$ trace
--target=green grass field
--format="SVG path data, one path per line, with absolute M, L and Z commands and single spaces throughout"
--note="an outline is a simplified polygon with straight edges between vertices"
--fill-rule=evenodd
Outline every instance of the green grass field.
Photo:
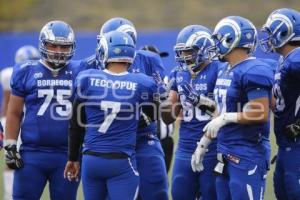
M 267 185 L 265 195 L 265 200 L 275 200 L 275 198 L 273 189 L 273 185 L 272 176 L 273 178 L 274 165 L 272 165 L 267 177 Z M 271 139 L 270 137 L 272 148 L 272 158 L 277 151 L 275 141 L 274 134 L 271 134 Z M 3 199 L 3 180 L 2 173 L 1 173 L 0 174 L 0 199 Z M 4 163 L 3 154 L 3 150 L 0 154 L 1 163 L 0 164 L 0 171 L 2 172 L 3 171 Z M 43 200 L 47 200 L 50 199 L 49 196 L 48 189 L 45 189 L 44 193 L 41 199 Z M 81 185 L 78 192 L 78 200 L 83 200 L 82 189 Z M 176 132 L 174 137 L 177 141 L 178 135 Z M 169 183 L 170 181 L 171 173 L 170 175 L 169 173 Z M 28 184 L 30 184 L 30 180 L 28 180 Z

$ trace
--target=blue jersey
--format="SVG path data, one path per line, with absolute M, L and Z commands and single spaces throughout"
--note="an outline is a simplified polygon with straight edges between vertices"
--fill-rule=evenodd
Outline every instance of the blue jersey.
M 165 75 L 165 69 L 163 65 L 162 61 L 159 55 L 153 52 L 142 50 L 138 50 L 136 53 L 136 55 L 133 64 L 130 66 L 129 71 L 130 72 L 139 72 L 147 75 L 152 77 L 153 73 L 157 73 L 161 75 L 162 79 Z
M 197 143 L 203 134 L 202 128 L 212 119 L 209 115 L 202 111 L 197 107 L 184 106 L 184 103 L 182 103 L 183 109 L 182 114 L 183 112 L 182 120 L 180 126 L 179 135 L 178 148 L 177 153 L 187 155 L 192 155 L 197 146 Z M 199 95 L 203 95 L 208 97 L 213 98 L 213 92 L 218 73 L 218 68 L 221 63 L 217 61 L 213 61 L 197 74 L 195 78 L 192 78 L 190 73 L 188 70 L 180 71 L 180 70 L 176 72 L 176 78 L 174 83 L 171 87 L 171 89 L 177 92 L 180 92 L 182 83 L 187 82 L 191 84 L 194 89 Z M 216 144 L 215 139 L 209 147 L 210 150 L 208 154 L 215 155 L 216 153 Z
M 136 73 L 142 73 L 148 76 L 152 77 L 154 73 L 160 74 L 162 78 L 162 80 L 165 76 L 165 69 L 163 65 L 162 61 L 159 55 L 153 52 L 142 50 L 137 50 L 135 58 L 133 64 L 129 67 L 129 72 Z M 150 125 L 144 128 L 138 129 L 138 137 L 142 137 L 149 134 L 150 133 L 156 133 L 157 129 L 157 127 L 156 122 L 152 122 Z
M 278 145 L 283 147 L 288 146 L 300 146 L 300 142 L 299 138 L 296 142 L 288 140 L 285 134 L 285 127 L 293 123 L 300 118 L 300 114 L 299 110 L 300 106 L 300 89 L 299 85 L 300 77 L 300 48 L 296 48 L 286 56 L 286 58 L 280 62 L 276 71 L 275 78 L 275 83 L 273 88 L 273 92 L 276 100 L 275 116 L 274 121 L 274 129 Z
M 139 105 L 144 102 L 151 102 L 157 89 L 154 81 L 143 74 L 135 73 L 113 74 L 106 70 L 91 69 L 82 72 L 78 75 L 76 83 L 77 89 L 75 93 L 75 98 L 84 103 L 86 122 L 86 131 L 84 139 L 84 147 L 83 151 L 89 151 L 105 153 L 116 153 L 123 152 L 130 156 L 134 153 L 135 148 L 137 128 L 140 112 Z
M 249 58 L 236 65 L 232 68 L 229 66 L 220 69 L 214 92 L 215 98 L 217 102 L 218 113 L 233 112 L 241 112 L 244 108 L 245 104 L 250 101 L 258 98 L 267 97 L 271 100 L 271 91 L 273 80 L 273 74 L 269 67 L 266 63 L 254 58 Z M 228 153 L 246 158 L 260 155 L 264 157 L 267 152 L 263 143 L 263 137 L 269 134 L 268 123 L 246 125 L 233 123 L 220 128 L 218 136 L 218 151 L 226 154 Z
M 72 96 L 72 91 L 73 81 L 76 75 L 79 71 L 79 62 L 72 61 L 58 71 L 52 71 L 41 61 L 29 61 L 15 66 L 11 81 L 11 91 L 13 95 L 24 98 L 24 116 L 21 125 L 21 134 L 22 144 L 21 149 L 28 150 L 55 151 L 67 151 L 68 141 L 67 137 L 68 133 L 69 116 L 71 111 L 73 97 Z
M 81 67 L 79 67 L 83 70 L 88 69 L 100 69 L 98 63 L 97 59 L 96 61 L 96 56 L 94 55 L 91 56 L 82 60 L 81 63 Z

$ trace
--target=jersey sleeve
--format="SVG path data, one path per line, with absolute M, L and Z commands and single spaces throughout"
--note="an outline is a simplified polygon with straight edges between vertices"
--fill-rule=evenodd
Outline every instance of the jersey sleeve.
M 166 75 L 165 72 L 165 68 L 163 64 L 162 60 L 159 55 L 155 55 L 151 61 L 152 69 L 153 69 L 153 73 L 157 73 L 160 74 L 160 75 L 163 79 Z
M 16 96 L 23 97 L 25 97 L 27 93 L 26 90 L 26 82 L 28 75 L 30 66 L 27 66 L 26 62 L 25 64 L 19 65 L 14 66 L 12 76 L 10 82 L 11 89 L 11 93 Z
M 172 90 L 178 92 L 177 89 L 177 87 L 176 76 L 177 72 L 176 69 L 172 70 L 169 76 L 170 77 L 169 80 L 170 81 L 173 79 L 174 80 L 171 85 L 170 90 Z
M 273 79 L 272 72 L 271 70 L 266 68 L 263 66 L 258 66 L 246 72 L 243 76 L 242 85 L 243 83 L 243 89 L 247 94 L 248 99 L 251 100 L 264 97 L 269 97 L 273 83 Z
M 8 67 L 8 68 L 3 69 L 0 74 L 1 83 L 3 90 L 11 90 L 10 83 L 11 78 L 13 69 L 12 67 Z

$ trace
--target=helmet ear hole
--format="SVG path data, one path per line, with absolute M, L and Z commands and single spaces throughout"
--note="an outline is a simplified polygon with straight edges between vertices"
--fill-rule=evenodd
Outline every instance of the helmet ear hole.
M 227 37 L 229 38 L 226 38 L 225 42 L 226 40 L 226 43 L 231 43 L 232 42 L 232 38 L 231 37 Z
M 287 31 L 284 31 L 279 34 L 283 37 L 287 36 Z

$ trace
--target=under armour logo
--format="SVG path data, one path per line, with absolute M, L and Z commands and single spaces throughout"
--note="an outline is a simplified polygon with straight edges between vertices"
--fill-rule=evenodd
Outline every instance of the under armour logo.
M 132 72 L 135 73 L 139 73 L 141 71 L 138 69 L 132 69 Z
M 66 75 L 71 74 L 72 74 L 72 71 L 65 71 L 65 73 Z

